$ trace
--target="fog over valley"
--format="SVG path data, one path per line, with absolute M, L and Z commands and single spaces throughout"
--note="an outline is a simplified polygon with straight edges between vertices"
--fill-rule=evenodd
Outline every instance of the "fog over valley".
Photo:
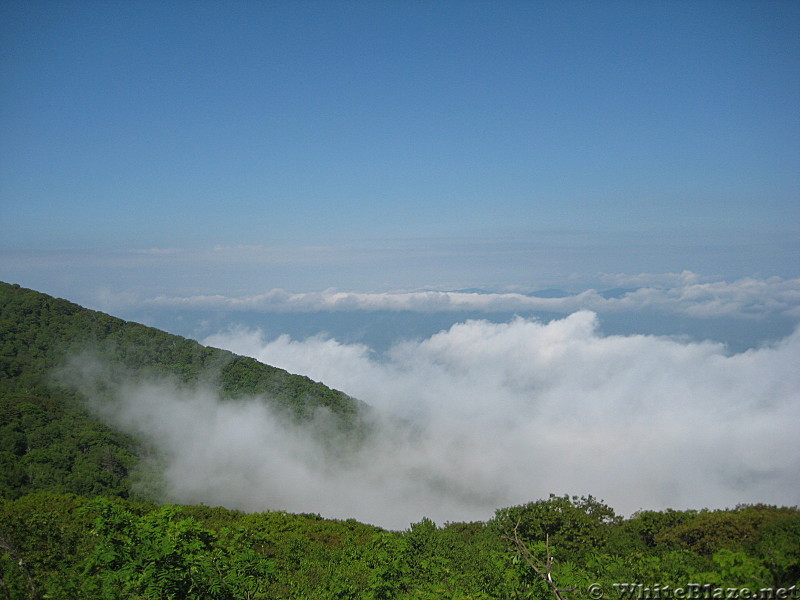
M 320 412 L 310 430 L 286 425 L 257 399 L 221 403 L 213 388 L 179 389 L 168 381 L 126 386 L 103 417 L 126 430 L 147 437 L 167 458 L 167 496 L 176 502 L 216 504 L 253 511 L 276 508 L 350 518 L 399 529 L 426 516 L 440 521 L 488 519 L 497 507 L 522 503 L 554 493 L 594 494 L 627 515 L 641 509 L 724 507 L 752 501 L 794 505 L 800 498 L 800 453 L 796 425 L 800 420 L 800 333 L 796 331 L 776 342 L 733 354 L 721 343 L 648 335 L 607 335 L 600 331 L 602 323 L 592 311 L 579 311 L 547 322 L 519 317 L 500 323 L 477 319 L 461 322 L 423 339 L 400 341 L 381 354 L 364 344 L 340 342 L 324 334 L 298 339 L 285 334 L 268 340 L 259 330 L 233 327 L 201 340 L 320 381 L 374 406 L 374 433 L 356 453 L 342 460 L 319 441 L 327 417 Z

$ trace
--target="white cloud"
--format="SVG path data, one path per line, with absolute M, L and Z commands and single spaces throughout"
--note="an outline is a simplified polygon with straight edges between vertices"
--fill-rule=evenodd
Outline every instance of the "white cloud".
M 698 274 L 688 270 L 685 270 L 679 273 L 641 273 L 633 275 L 621 273 L 612 274 L 606 273 L 601 273 L 599 277 L 605 284 L 613 286 L 632 287 L 683 287 L 687 285 L 692 285 L 709 279 L 702 277 Z
M 646 310 L 704 318 L 719 317 L 749 318 L 770 315 L 796 316 L 800 310 L 800 279 L 784 279 L 777 277 L 766 279 L 744 278 L 732 282 L 705 280 L 690 271 L 679 274 L 626 276 L 604 276 L 606 280 L 622 285 L 644 284 L 616 297 L 606 297 L 596 290 L 591 289 L 561 298 L 544 298 L 518 293 L 482 293 L 439 291 L 413 291 L 368 293 L 339 291 L 331 289 L 320 292 L 291 293 L 281 289 L 274 289 L 265 293 L 238 297 L 219 295 L 203 295 L 180 297 L 159 296 L 145 301 L 149 306 L 287 312 L 400 310 L 423 312 L 461 311 L 510 312 L 553 312 L 567 314 L 580 310 L 589 310 L 601 313 Z
M 318 336 L 299 341 L 285 335 L 267 342 L 258 331 L 232 330 L 206 338 L 207 342 L 310 377 L 366 401 L 377 409 L 375 436 L 345 462 L 328 453 L 316 428 L 327 426 L 324 412 L 313 424 L 314 431 L 291 427 L 269 411 L 259 399 L 222 402 L 210 388 L 181 389 L 165 381 L 123 386 L 115 402 L 100 409 L 108 420 L 131 432 L 148 436 L 166 457 L 168 490 L 172 501 L 221 505 L 247 510 L 283 509 L 360 520 L 400 529 L 426 515 L 439 522 L 491 518 L 494 509 L 546 497 L 551 493 L 594 494 L 626 515 L 638 509 L 721 507 L 754 502 L 800 504 L 800 446 L 797 442 L 800 401 L 800 331 L 771 346 L 729 356 L 722 344 L 685 342 L 645 335 L 605 336 L 598 333 L 598 317 L 590 311 L 581 311 L 548 323 L 519 318 L 506 323 L 468 320 L 421 341 L 402 342 L 379 357 L 367 347 Z
M 153 247 L 146 249 L 136 249 L 130 250 L 130 253 L 135 254 L 139 254 L 159 256 L 167 256 L 172 255 L 181 254 L 186 252 L 186 250 L 181 248 L 168 247 L 164 248 L 158 247 Z
M 309 312 L 324 311 L 344 311 L 403 310 L 425 312 L 479 310 L 491 311 L 544 310 L 564 311 L 568 306 L 575 310 L 591 296 L 603 300 L 592 290 L 566 299 L 542 298 L 531 297 L 516 293 L 475 293 L 432 291 L 375 293 L 343 292 L 331 289 L 320 292 L 290 293 L 281 289 L 274 289 L 263 294 L 235 297 L 216 295 L 211 296 L 203 295 L 182 298 L 160 296 L 146 302 L 151 305 L 160 306 L 205 308 L 220 308 L 236 310 L 291 311 Z
M 547 324 L 521 319 L 500 325 L 478 320 L 462 323 L 420 342 L 408 342 L 394 347 L 385 360 L 377 360 L 366 347 L 318 337 L 297 341 L 284 336 L 267 343 L 255 332 L 231 332 L 205 340 L 312 377 L 365 400 L 385 412 L 408 418 L 421 431 L 419 439 L 396 438 L 390 429 L 364 454 L 361 471 L 310 473 L 314 486 L 337 482 L 308 504 L 302 477 L 297 480 L 304 503 L 286 507 L 359 518 L 399 528 L 425 514 L 437 520 L 485 519 L 498 507 L 544 497 L 550 493 L 595 494 L 626 514 L 641 508 L 723 507 L 745 502 L 800 503 L 800 453 L 796 425 L 800 420 L 800 331 L 774 346 L 728 357 L 720 344 L 686 343 L 650 336 L 599 336 L 593 313 L 580 312 Z M 243 476 L 237 484 L 247 497 L 265 498 L 263 508 L 269 505 L 264 489 L 273 483 Z M 247 454 L 267 463 L 277 459 L 253 447 Z M 229 475 L 236 473 L 236 460 L 222 451 Z M 193 492 L 202 495 L 202 482 Z

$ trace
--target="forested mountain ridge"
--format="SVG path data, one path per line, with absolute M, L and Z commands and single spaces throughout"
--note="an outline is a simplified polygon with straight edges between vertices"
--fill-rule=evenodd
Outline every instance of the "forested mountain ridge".
M 211 379 L 223 397 L 260 396 L 275 410 L 298 422 L 308 418 L 322 406 L 334 415 L 342 431 L 360 427 L 360 413 L 366 406 L 338 391 L 304 377 L 222 350 L 207 347 L 188 339 L 82 307 L 71 302 L 0 281 L 0 497 L 12 498 L 36 490 L 128 497 L 131 488 L 127 475 L 137 461 L 138 441 L 105 426 L 87 411 L 80 393 L 60 383 L 54 373 L 72 357 L 102 359 L 109 373 L 121 371 L 138 378 L 164 374 L 187 384 Z

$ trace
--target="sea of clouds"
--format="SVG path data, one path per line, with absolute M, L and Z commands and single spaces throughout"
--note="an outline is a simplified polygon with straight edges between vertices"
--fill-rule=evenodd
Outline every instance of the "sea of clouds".
M 206 338 L 205 342 L 308 376 L 366 402 L 376 409 L 375 434 L 356 455 L 343 462 L 318 441 L 325 415 L 309 429 L 291 427 L 269 411 L 260 399 L 221 403 L 213 388 L 181 389 L 166 381 L 125 385 L 105 417 L 129 431 L 148 436 L 167 460 L 167 495 L 174 501 L 222 505 L 247 510 L 283 509 L 359 520 L 400 529 L 427 516 L 438 522 L 488 519 L 495 509 L 547 497 L 550 493 L 593 494 L 626 515 L 640 509 L 731 507 L 741 503 L 800 503 L 800 368 L 800 330 L 773 344 L 732 355 L 722 344 L 644 335 L 603 335 L 595 312 L 582 310 L 548 322 L 519 318 L 502 323 L 470 319 L 424 339 L 399 342 L 380 355 L 364 344 L 346 344 L 322 335 L 297 340 L 287 335 L 267 340 L 260 330 L 233 328 Z

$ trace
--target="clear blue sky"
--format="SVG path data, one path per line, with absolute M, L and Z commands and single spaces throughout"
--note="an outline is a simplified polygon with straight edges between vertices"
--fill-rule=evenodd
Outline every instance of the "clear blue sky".
M 0 235 L 0 279 L 39 282 L 65 273 L 50 257 L 72 252 L 73 279 L 118 288 L 107 254 L 154 248 L 195 249 L 191 265 L 161 262 L 157 270 L 166 282 L 182 268 L 221 275 L 216 287 L 209 280 L 195 288 L 211 290 L 236 283 L 203 264 L 202 252 L 220 246 L 336 248 L 344 254 L 373 253 L 390 240 L 393 267 L 404 279 L 378 278 L 378 262 L 359 281 L 357 261 L 341 258 L 341 280 L 323 259 L 288 258 L 278 269 L 260 271 L 271 287 L 422 285 L 441 280 L 477 284 L 489 279 L 498 262 L 476 260 L 481 244 L 524 244 L 524 262 L 535 258 L 530 249 L 562 235 L 550 248 L 565 257 L 563 272 L 696 268 L 718 273 L 800 276 L 800 2 L 735 2 L 4 2 L 0 8 Z M 416 259 L 406 245 L 418 248 L 447 244 L 441 269 L 485 265 L 481 281 L 414 270 Z M 650 249 L 653 265 L 620 260 L 651 239 L 662 241 Z M 569 262 L 590 238 L 591 260 Z M 663 260 L 673 240 L 679 240 L 672 262 Z M 303 278 L 293 265 L 314 263 Z M 505 283 L 526 272 L 521 262 Z M 458 264 L 458 243 L 470 245 Z M 616 239 L 613 250 L 601 240 Z

